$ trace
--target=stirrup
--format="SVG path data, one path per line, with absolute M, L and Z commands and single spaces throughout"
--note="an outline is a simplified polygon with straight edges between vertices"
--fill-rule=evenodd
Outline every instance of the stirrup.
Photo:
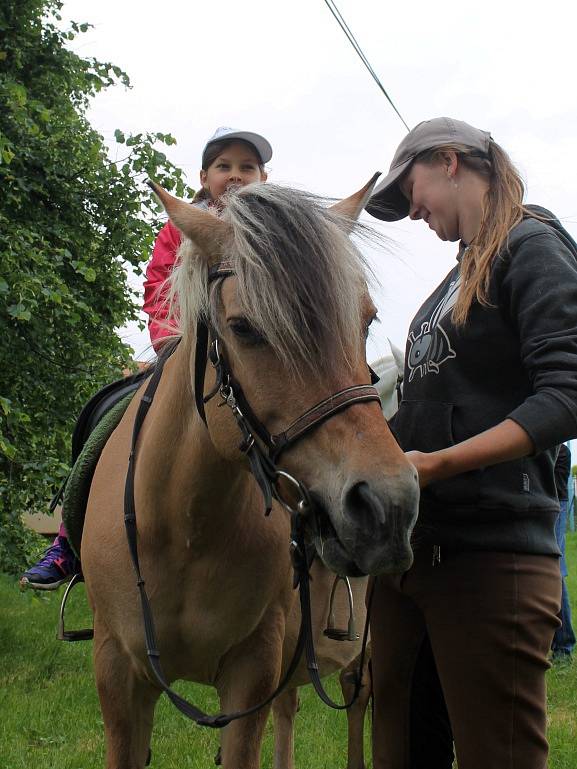
M 61 604 L 57 634 L 57 640 L 72 642 L 78 641 L 89 640 L 93 638 L 93 629 L 89 628 L 81 630 L 66 631 L 64 624 L 65 607 L 70 592 L 74 586 L 84 581 L 83 577 L 81 573 L 76 573 L 69 582 L 64 593 Z
M 326 629 L 323 634 L 332 640 L 343 641 L 353 641 L 358 640 L 360 636 L 356 632 L 354 616 L 354 604 L 352 591 L 350 582 L 347 576 L 337 575 L 332 588 L 329 605 L 329 615 Z M 345 629 L 335 627 L 335 621 L 333 605 L 337 587 L 339 580 L 345 584 L 347 591 L 349 610 L 349 616 L 348 627 Z

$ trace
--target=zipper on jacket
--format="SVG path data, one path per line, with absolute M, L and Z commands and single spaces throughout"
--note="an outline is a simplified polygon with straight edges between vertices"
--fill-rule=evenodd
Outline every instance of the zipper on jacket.
M 433 545 L 432 556 L 432 566 L 434 567 L 441 564 L 441 549 L 440 545 Z

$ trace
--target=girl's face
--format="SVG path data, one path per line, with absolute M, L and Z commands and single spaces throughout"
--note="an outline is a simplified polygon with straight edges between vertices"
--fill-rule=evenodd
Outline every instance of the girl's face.
M 455 168 L 449 163 L 442 161 L 433 164 L 423 163 L 417 161 L 412 166 L 409 172 L 399 184 L 401 191 L 410 203 L 409 215 L 412 220 L 423 219 L 442 241 L 455 241 L 461 239 L 459 208 L 459 187 L 455 180 Z
M 261 170 L 259 157 L 251 147 L 243 142 L 233 142 L 221 152 L 206 170 L 202 169 L 200 173 L 200 180 L 203 187 L 209 194 L 213 201 L 217 202 L 224 193 L 229 189 L 236 186 L 244 186 L 254 182 L 264 182 L 267 178 L 267 173 Z

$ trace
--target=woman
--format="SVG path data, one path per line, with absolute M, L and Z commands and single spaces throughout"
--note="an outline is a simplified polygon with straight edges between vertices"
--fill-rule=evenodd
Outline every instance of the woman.
M 446 117 L 420 123 L 399 145 L 386 179 L 377 187 L 366 209 L 376 217 L 392 222 L 406 217 L 424 220 L 440 239 L 460 243 L 455 267 L 420 308 L 411 324 L 407 343 L 403 401 L 392 423 L 400 442 L 418 471 L 422 490 L 419 517 L 414 536 L 415 563 L 402 578 L 380 577 L 376 583 L 372 623 L 375 712 L 373 746 L 375 769 L 451 769 L 451 728 L 460 769 L 545 769 L 547 763 L 545 674 L 560 603 L 559 553 L 554 530 L 558 508 L 553 471 L 558 445 L 577 434 L 577 245 L 548 211 L 523 206 L 524 185 L 507 155 L 487 132 Z M 423 721 L 413 690 L 425 691 L 426 699 L 437 704 L 432 731 L 425 742 L 409 726 Z M 445 702 L 450 724 L 443 719 Z

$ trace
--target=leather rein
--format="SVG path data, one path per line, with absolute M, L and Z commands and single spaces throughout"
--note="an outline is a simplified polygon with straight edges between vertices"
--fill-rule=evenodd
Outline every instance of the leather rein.
M 287 670 L 274 692 L 263 701 L 243 711 L 212 715 L 206 714 L 170 688 L 162 670 L 151 608 L 140 569 L 137 544 L 137 527 L 134 494 L 134 478 L 137 439 L 161 378 L 164 365 L 176 345 L 165 355 L 161 355 L 138 407 L 134 425 L 125 486 L 124 505 L 124 519 L 129 548 L 137 579 L 143 616 L 147 656 L 157 684 L 184 715 L 203 727 L 222 728 L 232 721 L 253 714 L 267 705 L 286 688 L 305 650 L 309 675 L 316 692 L 326 704 L 335 709 L 347 709 L 354 703 L 359 694 L 368 638 L 370 606 L 372 601 L 372 588 L 369 594 L 359 665 L 355 678 L 355 688 L 350 701 L 344 704 L 335 703 L 327 694 L 321 682 L 314 647 L 310 600 L 310 565 L 305 538 L 305 518 L 314 513 L 314 505 L 305 485 L 276 465 L 280 453 L 337 413 L 357 403 L 381 400 L 373 385 L 355 385 L 339 391 L 311 407 L 280 433 L 273 436 L 256 416 L 228 365 L 218 336 L 205 319 L 198 319 L 195 354 L 195 399 L 198 413 L 207 426 L 204 404 L 219 393 L 223 404 L 231 409 L 242 437 L 239 449 L 247 456 L 251 471 L 263 494 L 266 515 L 270 515 L 273 499 L 277 500 L 290 515 L 291 529 L 289 546 L 294 573 L 294 587 L 299 586 L 301 622 L 296 648 Z M 222 261 L 209 270 L 208 283 L 234 275 L 230 262 Z M 204 382 L 207 358 L 215 369 L 216 381 L 214 388 L 204 397 Z M 292 487 L 290 499 L 283 492 L 279 483 Z M 370 370 L 373 383 L 376 375 Z

